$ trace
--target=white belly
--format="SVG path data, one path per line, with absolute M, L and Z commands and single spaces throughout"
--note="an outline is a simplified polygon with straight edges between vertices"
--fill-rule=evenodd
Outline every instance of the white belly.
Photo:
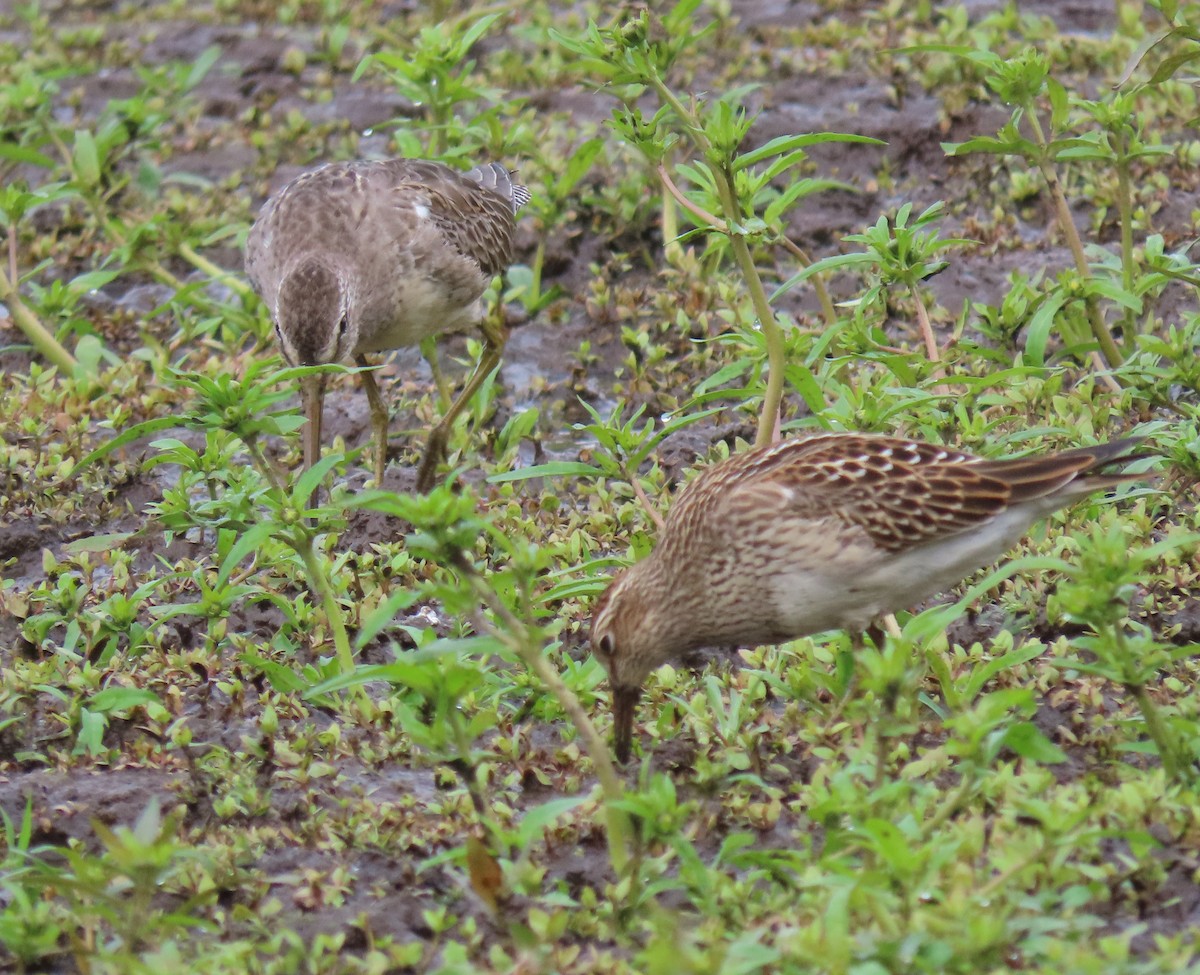
M 861 552 L 847 551 L 821 565 L 794 568 L 786 567 L 772 579 L 772 600 L 779 620 L 796 637 L 832 629 L 859 631 L 884 614 L 902 610 L 953 587 L 976 570 L 992 563 L 1018 541 L 1032 521 L 1042 513 L 1021 505 L 968 532 L 940 539 L 895 555 L 877 553 L 868 558 Z
M 387 350 L 415 345 L 428 336 L 469 327 L 479 321 L 482 310 L 479 300 L 471 300 L 464 304 L 437 282 L 419 275 L 413 275 L 395 283 L 394 289 L 365 305 L 356 352 L 361 353 Z

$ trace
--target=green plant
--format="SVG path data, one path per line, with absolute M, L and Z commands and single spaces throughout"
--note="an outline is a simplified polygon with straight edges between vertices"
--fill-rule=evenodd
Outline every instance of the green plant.
M 532 597 L 532 580 L 543 566 L 544 552 L 537 546 L 511 539 L 476 512 L 476 500 L 467 491 L 456 496 L 443 486 L 423 496 L 406 496 L 383 492 L 361 495 L 352 502 L 355 507 L 388 513 L 420 527 L 406 538 L 407 549 L 444 567 L 432 592 L 449 612 L 473 618 L 477 645 L 489 652 L 498 645 L 522 663 L 548 689 L 576 729 L 595 771 L 607 808 L 608 849 L 613 868 L 619 874 L 624 871 L 630 854 L 628 826 L 617 804 L 623 791 L 605 745 L 580 703 L 546 655 L 546 643 L 556 627 L 543 625 Z M 320 694 L 373 679 L 371 671 L 343 675 L 312 689 L 309 694 Z M 476 556 L 479 540 L 485 540 L 503 560 L 503 570 L 484 573 Z M 469 761 L 471 726 L 451 725 L 458 761 Z M 460 673 L 459 687 L 466 688 L 476 679 L 468 672 Z
M 1042 308 L 1046 323 L 1068 303 L 1083 299 L 1092 336 L 1109 367 L 1119 366 L 1125 358 L 1108 325 L 1101 298 L 1122 309 L 1121 331 L 1127 347 L 1135 332 L 1133 316 L 1144 311 L 1136 286 L 1139 273 L 1134 253 L 1131 172 L 1135 163 L 1172 152 L 1148 139 L 1136 123 L 1136 94 L 1118 92 L 1101 101 L 1075 98 L 1052 76 L 1049 58 L 1031 47 L 1008 60 L 994 52 L 967 48 L 921 47 L 910 50 L 939 50 L 962 58 L 984 70 L 984 81 L 1004 103 L 1014 106 L 1011 118 L 994 137 L 981 137 L 943 145 L 948 155 L 961 156 L 980 153 L 1015 159 L 1039 172 L 1053 200 L 1058 226 L 1072 254 L 1075 274 L 1062 278 L 1055 293 Z M 1116 198 L 1120 225 L 1120 247 L 1116 279 L 1091 259 L 1075 225 L 1062 170 L 1085 166 L 1097 172 L 1108 166 L 1117 176 Z M 1050 106 L 1046 114 L 1043 98 Z
M 218 496 L 210 483 L 207 489 L 219 524 L 239 529 L 237 540 L 225 556 L 215 589 L 210 591 L 218 615 L 228 608 L 228 600 L 242 597 L 253 590 L 229 590 L 224 586 L 235 566 L 270 538 L 278 538 L 291 548 L 300 561 L 312 591 L 321 604 L 333 638 L 338 667 L 343 674 L 354 671 L 353 655 L 342 612 L 329 577 L 328 564 L 315 544 L 319 532 L 337 518 L 337 509 L 312 503 L 320 483 L 340 458 L 335 454 L 327 455 L 293 482 L 286 485 L 261 447 L 262 436 L 289 434 L 304 421 L 292 411 L 273 409 L 290 391 L 278 385 L 328 367 L 307 367 L 270 371 L 268 362 L 250 362 L 242 380 L 224 373 L 214 380 L 199 374 L 175 373 L 175 379 L 181 389 L 193 389 L 201 403 L 183 419 L 186 425 L 217 438 L 235 437 L 245 445 L 260 481 L 251 494 L 244 515 L 263 519 L 247 525 L 238 515 L 227 521 L 231 498 L 223 494 Z M 178 423 L 178 417 L 159 417 L 130 427 L 78 462 L 72 476 L 126 443 Z M 189 466 L 198 469 L 199 455 L 176 439 L 159 442 L 170 459 L 189 458 Z M 175 512 L 190 520 L 195 513 L 184 491 Z M 195 608 L 208 616 L 213 610 L 202 603 Z
M 815 274 L 846 267 L 870 266 L 874 271 L 872 284 L 856 305 L 861 309 L 879 302 L 888 287 L 896 284 L 907 290 L 914 304 L 928 360 L 936 364 L 941 357 L 926 305 L 920 293 L 920 283 L 945 269 L 949 263 L 938 256 L 942 251 L 972 242 L 960 238 L 942 239 L 931 228 L 943 216 L 944 204 L 938 201 L 910 221 L 913 205 L 906 203 L 900 207 L 893 221 L 882 215 L 875 225 L 862 233 L 846 236 L 846 242 L 865 244 L 865 250 L 823 259 L 802 270 L 782 285 L 772 297 L 777 297 L 799 282 Z
M 648 12 L 617 26 L 603 29 L 591 21 L 585 33 L 576 37 L 553 31 L 557 43 L 581 58 L 588 74 L 623 92 L 623 107 L 614 113 L 614 128 L 655 166 L 666 192 L 679 201 L 701 228 L 716 231 L 733 256 L 764 337 L 767 371 L 756 444 L 769 442 L 778 423 L 785 371 L 784 337 L 752 255 L 752 244 L 786 238 L 778 223 L 785 212 L 805 196 L 834 184 L 828 181 L 798 180 L 780 194 L 770 188 L 772 181 L 794 169 L 805 157 L 806 147 L 835 141 L 874 142 L 864 137 L 827 133 L 778 137 L 755 150 L 741 151 L 752 120 L 739 103 L 741 89 L 728 93 L 705 106 L 694 98 L 689 106 L 667 82 L 671 66 L 687 47 L 697 42 L 712 27 L 697 30 L 693 18 L 700 0 L 682 0 L 653 23 Z M 698 158 L 674 167 L 695 188 L 695 201 L 677 188 L 668 166 L 674 149 L 686 145 Z M 635 102 L 645 89 L 653 93 L 663 107 L 647 120 Z M 664 202 L 664 224 L 668 241 L 674 220 Z M 832 306 L 825 300 L 827 319 L 832 320 Z
M 1085 673 L 1098 675 L 1122 687 L 1137 703 L 1148 735 L 1168 777 L 1185 782 L 1194 780 L 1196 759 L 1200 754 L 1200 727 L 1181 716 L 1172 720 L 1162 714 L 1149 689 L 1163 669 L 1193 648 L 1167 648 L 1143 628 L 1128 621 L 1130 599 L 1149 565 L 1161 558 L 1187 559 L 1200 541 L 1200 534 L 1181 533 L 1146 548 L 1131 551 L 1119 525 L 1101 522 L 1078 545 L 1076 568 L 1067 570 L 1072 579 L 1055 594 L 1051 605 L 1071 621 L 1086 624 L 1093 634 L 1077 639 L 1078 646 L 1094 655 L 1094 660 L 1074 659 L 1073 666 Z M 1125 746 L 1134 751 L 1142 746 L 1135 743 Z
M 500 104 L 500 92 L 481 81 L 475 73 L 476 63 L 470 56 L 471 49 L 502 18 L 500 13 L 489 13 L 473 21 L 461 16 L 422 28 L 412 40 L 389 37 L 389 48 L 364 57 L 354 75 L 355 81 L 370 70 L 381 71 L 398 92 L 423 110 L 423 144 L 418 144 L 416 132 L 397 130 L 400 154 L 445 159 L 472 159 L 482 148 L 503 156 L 503 144 L 497 144 L 493 138 L 501 134 L 503 115 L 511 110 L 511 103 Z M 474 121 L 464 125 L 458 113 L 471 108 Z
M 175 910 L 164 910 L 155 903 L 161 892 L 184 888 L 183 865 L 196 855 L 183 849 L 178 840 L 180 812 L 162 815 L 157 799 L 151 799 L 134 825 L 111 828 L 96 820 L 91 824 L 102 848 L 98 855 L 73 847 L 60 848 L 61 864 L 44 859 L 35 860 L 35 872 L 48 884 L 52 884 L 71 912 L 71 925 L 63 925 L 73 954 L 85 957 L 97 939 L 104 945 L 104 953 L 115 959 L 128 958 L 179 931 L 191 931 L 208 926 L 194 914 L 196 908 L 210 899 L 210 894 L 183 901 Z

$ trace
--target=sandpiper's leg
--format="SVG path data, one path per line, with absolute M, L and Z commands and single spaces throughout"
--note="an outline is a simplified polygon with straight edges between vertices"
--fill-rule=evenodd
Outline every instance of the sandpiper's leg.
M 505 341 L 504 327 L 482 322 L 479 327 L 485 339 L 485 346 L 474 371 L 458 397 L 445 413 L 431 432 L 418 472 L 416 488 L 419 493 L 426 493 L 434 484 L 437 464 L 444 458 L 449 435 L 458 415 L 468 404 L 487 378 L 499 365 Z
M 379 391 L 368 362 L 363 355 L 357 355 L 354 360 L 358 366 L 367 370 L 361 373 L 367 395 L 371 414 L 372 435 L 376 448 L 375 476 L 376 488 L 382 488 L 388 448 L 388 411 Z
M 439 405 L 442 410 L 447 409 L 452 401 L 452 389 L 440 366 L 437 345 L 438 335 L 434 334 L 424 337 L 419 344 L 420 352 L 430 367 L 431 373 L 439 393 Z

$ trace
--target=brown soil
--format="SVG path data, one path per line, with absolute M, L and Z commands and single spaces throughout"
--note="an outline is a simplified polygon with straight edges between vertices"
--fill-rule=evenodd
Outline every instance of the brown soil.
M 852 132 L 885 140 L 883 147 L 830 144 L 812 151 L 817 173 L 855 185 L 857 192 L 828 192 L 795 212 L 792 236 L 815 257 L 838 252 L 841 238 L 910 200 L 918 210 L 940 199 L 955 202 L 943 233 L 952 236 L 971 220 L 991 221 L 977 197 L 980 161 L 947 159 L 939 144 L 995 131 L 1006 117 L 999 108 L 974 104 L 945 119 L 937 95 L 914 90 L 897 98 L 894 80 L 866 70 L 833 87 L 819 65 L 771 48 L 779 26 L 829 17 L 830 3 L 736 0 L 733 6 L 751 43 L 779 68 L 752 97 L 762 111 L 748 140 L 754 146 L 780 134 L 825 130 Z M 445 866 L 417 872 L 421 852 L 404 847 L 406 796 L 435 794 L 446 782 L 426 765 L 365 770 L 339 751 L 336 775 L 304 787 L 282 777 L 268 753 L 250 773 L 269 797 L 272 819 L 297 839 L 269 850 L 258 862 L 259 898 L 282 897 L 286 923 L 307 937 L 345 929 L 365 915 L 346 948 L 365 948 L 364 930 L 403 938 L 433 939 L 424 914 L 459 880 Z M 235 121 L 244 111 L 267 106 L 281 117 L 291 110 L 362 134 L 414 109 L 380 82 L 334 73 L 329 101 L 316 105 L 301 94 L 311 81 L 283 69 L 287 48 L 314 49 L 314 32 L 262 23 L 219 25 L 179 20 L 105 29 L 121 35 L 144 67 L 191 57 L 211 43 L 222 46 L 222 58 L 197 90 L 202 116 L 196 128 L 218 134 L 211 143 L 174 147 L 165 169 L 218 181 L 255 171 L 260 150 L 236 137 Z M 565 288 L 564 320 L 516 320 L 499 380 L 505 390 L 495 428 L 514 410 L 538 404 L 546 439 L 528 463 L 550 456 L 578 458 L 569 423 L 580 418 L 577 396 L 600 405 L 612 386 L 612 370 L 626 355 L 617 323 L 594 318 L 583 299 L 597 273 L 622 289 L 654 289 L 659 258 L 652 227 L 627 227 L 616 240 L 589 233 L 584 214 L 578 227 L 548 243 L 546 284 Z M 46 769 L 28 758 L 33 742 L 0 732 L 0 810 L 16 822 L 32 798 L 38 843 L 96 842 L 91 823 L 131 824 L 154 795 L 167 807 L 183 799 L 189 804 L 185 830 L 198 830 L 214 816 L 208 777 L 183 767 L 90 767 L 64 758 L 62 769 Z M 26 591 L 42 577 L 43 550 L 60 556 L 75 538 L 141 528 L 143 508 L 161 495 L 160 471 L 138 475 L 64 524 L 20 512 L 0 523 L 0 563 L 18 591 Z M 968 302 L 998 303 L 1013 271 L 1052 273 L 1070 262 L 1042 208 L 1017 215 L 1026 248 L 998 253 L 985 246 L 956 253 L 951 269 L 929 281 L 935 303 L 954 315 Z M 254 705 L 262 677 L 233 664 L 225 669 L 247 682 L 246 698 L 234 704 L 207 679 L 180 685 L 198 756 L 206 743 L 236 749 L 259 737 Z M 1176 933 L 1200 921 L 1188 851 L 1167 844 L 1157 854 L 1167 861 L 1169 881 L 1154 890 L 1155 905 L 1112 900 L 1113 930 L 1154 916 L 1136 942 L 1145 949 L 1154 935 Z M 375 805 L 389 845 L 371 849 L 325 848 L 305 827 L 314 810 L 335 818 L 350 799 Z M 369 437 L 366 403 L 355 384 L 336 385 L 326 400 L 326 435 L 357 445 Z M 550 848 L 541 864 L 570 888 L 608 868 L 600 836 L 590 845 Z M 1110 29 L 1113 5 L 1105 0 L 1033 5 L 1067 32 L 1094 34 Z M 716 441 L 748 430 L 716 426 L 690 429 L 664 443 L 659 461 L 675 477 Z M 606 94 L 568 87 L 532 95 L 538 109 L 599 120 L 612 106 Z M 100 308 L 143 314 L 162 300 L 154 285 L 121 278 L 94 298 Z M 85 88 L 81 117 L 137 90 L 137 79 L 126 70 L 76 80 Z M 1194 186 L 1177 186 L 1156 227 L 1172 242 L 1194 232 L 1189 217 L 1200 203 Z M 1191 597 L 1162 619 L 1147 613 L 1147 622 L 1179 644 L 1195 641 L 1200 630 L 1200 600 Z M 196 543 L 153 532 L 137 539 L 137 570 L 187 557 Z M 340 545 L 358 553 L 400 529 L 381 515 L 353 515 Z M 391 355 L 384 379 L 395 383 L 393 401 L 403 401 L 405 388 L 430 381 L 423 361 L 411 349 Z M 281 617 L 271 605 L 243 606 L 228 625 L 251 639 L 269 637 Z M 530 767 L 556 762 L 558 734 L 529 724 L 519 729 Z M 327 876 L 340 867 L 354 874 L 353 892 L 339 903 L 322 903 L 305 876 Z M 1004 620 L 984 607 L 950 634 L 965 645 L 996 633 Z M 664 741 L 654 761 L 686 780 L 692 744 Z M 32 653 L 15 620 L 0 617 L 0 659 Z M 177 621 L 172 639 L 182 651 L 203 645 L 202 623 Z M 32 357 L 24 351 L 0 350 L 0 365 L 7 373 L 26 373 Z M 783 308 L 803 319 L 816 309 L 810 291 L 789 294 Z M 48 735 L 54 726 L 52 705 L 41 701 L 27 730 Z M 811 758 L 793 755 L 772 774 L 808 778 Z M 65 5 L 64 16 L 106 22 L 103 5 Z M 240 268 L 239 251 L 225 244 L 208 253 L 220 265 Z M 393 463 L 386 487 L 411 488 L 411 469 Z M 1046 706 L 1036 721 L 1050 737 L 1065 718 Z M 304 167 L 290 160 L 278 166 L 269 184 L 276 188 Z M 487 932 L 495 922 L 465 899 L 460 906 Z M 587 338 L 597 359 L 581 372 L 575 353 Z M 522 801 L 535 806 L 550 796 L 532 779 Z M 359 137 L 363 154 L 383 151 L 386 136 Z M 789 812 L 779 820 L 778 832 L 811 830 Z M 462 338 L 447 341 L 443 361 L 464 358 Z M 113 734 L 134 742 L 146 731 L 116 723 Z M 537 239 L 525 230 L 519 260 L 530 261 Z M 380 18 L 400 13 L 406 4 L 378 4 Z M 166 321 L 143 324 L 165 338 L 174 327 Z M 419 428 L 419 420 L 402 412 L 394 427 Z M 912 340 L 900 322 L 891 323 L 897 342 Z M 857 284 L 848 279 L 834 299 L 846 297 Z M 975 16 L 1000 4 L 971 3 Z M 885 189 L 876 178 L 881 169 L 892 175 Z M 613 256 L 629 254 L 629 270 Z

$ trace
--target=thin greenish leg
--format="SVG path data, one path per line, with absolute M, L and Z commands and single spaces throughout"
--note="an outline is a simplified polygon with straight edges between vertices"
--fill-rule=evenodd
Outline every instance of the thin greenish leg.
M 499 364 L 505 340 L 502 329 L 487 323 L 481 323 L 479 327 L 485 339 L 485 347 L 473 373 L 458 397 L 445 413 L 432 431 L 418 473 L 416 488 L 419 493 L 425 493 L 432 488 L 435 479 L 437 465 L 445 456 L 449 436 L 457 417 L 468 404 L 487 378 Z
M 361 373 L 369 403 L 371 415 L 372 435 L 376 446 L 375 481 L 377 489 L 382 487 L 388 449 L 388 411 L 379 390 L 367 361 L 363 355 L 356 355 L 355 363 L 366 371 Z

